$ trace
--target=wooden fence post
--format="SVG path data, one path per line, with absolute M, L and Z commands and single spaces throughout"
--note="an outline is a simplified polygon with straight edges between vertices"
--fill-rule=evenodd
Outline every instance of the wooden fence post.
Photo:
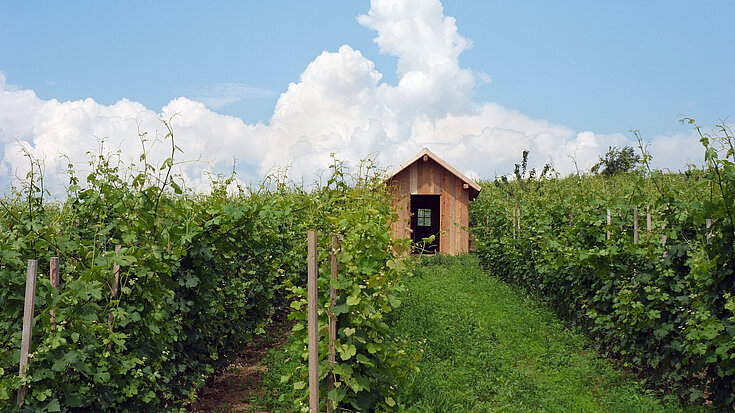
M 634 207 L 634 232 L 633 236 L 634 240 L 633 242 L 636 246 L 639 242 L 639 215 L 638 206 Z
M 24 307 L 24 313 L 22 331 L 22 337 L 20 357 L 19 377 L 23 378 L 26 374 L 26 367 L 28 362 L 31 344 L 34 313 L 36 282 L 37 276 L 38 260 L 28 260 Z M 22 405 L 25 396 L 27 392 L 27 386 L 23 385 L 17 392 L 17 402 L 18 406 Z
M 318 413 L 319 405 L 318 359 L 318 294 L 317 287 L 318 271 L 317 234 L 316 230 L 309 230 L 307 235 L 308 247 L 307 261 L 308 267 L 307 292 L 308 320 L 307 328 L 308 330 L 308 353 L 309 375 L 309 405 L 310 413 Z
M 332 369 L 334 368 L 336 357 L 336 351 L 335 347 L 337 330 L 337 318 L 332 311 L 333 307 L 336 305 L 337 297 L 336 289 L 332 286 L 330 286 L 330 302 L 329 325 L 329 349 L 328 360 Z M 334 280 L 338 278 L 338 264 L 336 254 L 340 247 L 340 241 L 338 235 L 332 235 L 332 249 L 330 253 L 331 269 L 331 279 Z M 334 389 L 334 382 L 335 378 L 332 372 L 328 377 L 327 389 L 328 393 Z M 331 413 L 332 409 L 331 401 L 327 398 L 326 412 Z
M 646 225 L 647 231 L 649 234 L 652 230 L 652 217 L 650 212 L 650 208 L 648 205 L 646 209 L 647 213 L 646 220 Z
M 53 288 L 58 292 L 59 282 L 59 257 L 50 257 L 50 282 Z M 56 330 L 56 322 L 55 313 L 53 309 L 50 312 L 51 330 Z
M 606 221 L 607 223 L 606 238 L 608 241 L 611 237 L 611 234 L 609 228 L 611 224 L 611 211 L 608 207 L 607 212 Z

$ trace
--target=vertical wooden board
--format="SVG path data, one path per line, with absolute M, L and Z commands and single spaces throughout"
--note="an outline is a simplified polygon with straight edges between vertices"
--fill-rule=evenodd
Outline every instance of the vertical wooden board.
M 440 222 L 440 231 L 443 231 L 440 237 L 440 253 L 447 253 L 450 239 L 448 228 L 450 224 L 450 202 L 451 198 L 450 187 L 450 178 L 449 174 L 446 170 L 442 170 L 441 175 L 441 187 L 442 187 L 440 199 L 440 213 L 441 217 Z
M 439 175 L 438 179 L 439 183 L 439 230 L 441 235 L 439 235 L 439 253 L 444 253 L 446 238 L 440 231 L 443 231 L 446 225 L 445 222 L 445 217 L 447 213 L 446 208 L 446 200 L 447 196 L 446 185 L 446 178 L 444 175 L 444 171 L 439 171 Z
M 455 230 L 455 238 L 453 255 L 459 255 L 462 251 L 462 243 L 464 230 L 462 228 L 463 213 L 462 208 L 462 196 L 465 191 L 463 187 L 463 183 L 460 179 L 456 179 L 454 210 L 455 212 L 454 226 Z
M 420 194 L 431 194 L 431 182 L 432 162 L 433 161 L 429 160 L 426 162 L 421 161 L 420 167 L 421 173 L 421 184 L 419 190 Z
M 426 164 L 425 178 L 424 190 L 426 194 L 439 194 L 438 187 L 439 187 L 440 173 L 441 169 L 440 165 L 433 160 L 429 160 Z
M 411 165 L 411 167 L 414 171 L 415 175 L 415 184 L 411 194 L 421 194 L 421 187 L 423 179 L 422 175 L 423 165 L 422 161 L 420 160 Z
M 459 223 L 460 227 L 460 236 L 458 253 L 463 254 L 469 252 L 469 245 L 470 241 L 469 232 L 469 218 L 468 214 L 469 200 L 469 190 L 462 187 L 461 195 L 458 201 L 458 205 L 460 217 Z
M 447 228 L 449 236 L 449 247 L 446 252 L 451 255 L 455 255 L 456 243 L 456 197 L 457 179 L 451 174 L 450 192 L 449 207 L 449 223 Z
M 442 168 L 438 165 L 433 169 L 432 178 L 432 179 L 434 183 L 434 189 L 433 187 L 434 194 L 441 194 L 442 188 L 442 172 L 443 168 Z
M 440 234 L 442 230 L 444 230 L 445 224 L 444 222 L 446 213 L 445 208 L 445 199 L 446 197 L 444 181 L 444 176 L 443 171 L 440 171 L 438 176 L 439 188 L 439 194 L 440 196 L 439 201 L 440 207 L 439 222 L 439 226 Z M 444 236 L 440 235 L 439 254 L 444 252 Z
M 394 238 L 406 238 L 410 237 L 410 195 L 408 190 L 409 186 L 409 175 L 407 171 L 403 171 L 387 182 L 391 187 L 391 197 L 392 207 L 397 215 L 397 220 L 391 223 L 391 233 Z
M 431 169 L 430 161 L 424 162 L 420 160 L 418 165 L 419 171 L 420 180 L 419 185 L 419 194 L 429 194 L 430 175 Z
M 461 199 L 464 192 L 463 184 L 461 180 L 457 179 L 457 185 L 455 189 L 455 194 L 456 194 L 454 206 L 455 208 L 455 221 L 454 225 L 455 229 L 455 245 L 454 254 L 456 255 L 462 253 L 462 242 L 463 238 L 462 219 L 463 212 L 461 206 L 462 206 Z
M 446 224 L 445 228 L 447 240 L 445 251 L 445 253 L 451 255 L 453 254 L 454 234 L 454 220 L 455 186 L 454 178 L 451 174 L 447 173 L 447 181 L 448 187 L 446 203 L 447 215 Z
M 401 175 L 401 194 L 400 192 L 401 200 L 401 208 L 399 212 L 399 221 L 401 236 L 405 238 L 411 238 L 410 211 L 410 178 L 408 173 L 405 170 Z
M 432 194 L 440 194 L 441 188 L 441 172 L 442 168 L 436 162 L 432 161 L 434 166 L 432 170 L 431 178 L 432 182 Z
M 423 160 L 419 160 L 416 164 L 417 174 L 417 194 L 427 194 L 427 185 L 428 183 L 426 178 L 429 171 L 429 167 L 428 162 L 423 162 Z
M 463 220 L 462 197 L 466 191 L 463 186 L 463 183 L 461 179 L 456 179 L 457 185 L 455 189 L 455 239 L 456 237 L 454 256 L 459 254 L 463 251 L 462 244 L 463 236 L 465 231 L 463 230 L 462 225 Z
M 409 192 L 411 194 L 416 194 L 418 190 L 417 173 L 417 164 L 415 161 L 413 164 L 409 166 L 410 181 Z

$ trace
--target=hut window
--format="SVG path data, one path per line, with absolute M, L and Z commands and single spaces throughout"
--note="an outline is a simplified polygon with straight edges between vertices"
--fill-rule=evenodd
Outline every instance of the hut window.
M 423 209 L 419 208 L 418 211 L 418 220 L 417 224 L 418 226 L 427 227 L 431 226 L 431 209 Z

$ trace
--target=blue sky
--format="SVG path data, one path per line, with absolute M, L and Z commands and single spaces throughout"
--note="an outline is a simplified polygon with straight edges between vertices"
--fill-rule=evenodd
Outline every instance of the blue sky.
M 523 149 L 530 149 L 536 165 L 552 160 L 561 172 L 569 172 L 568 154 L 588 166 L 611 145 L 632 144 L 630 129 L 640 129 L 662 166 L 676 169 L 702 158 L 690 128 L 678 124 L 679 115 L 691 116 L 706 127 L 735 116 L 735 40 L 731 27 L 735 3 L 722 1 L 684 2 L 559 2 L 533 1 L 519 2 L 415 1 L 406 6 L 394 1 L 335 1 L 303 2 L 281 0 L 266 2 L 12 2 L 0 14 L 0 74 L 4 75 L 0 97 L 0 137 L 6 181 L 20 168 L 17 155 L 18 140 L 40 154 L 52 168 L 60 152 L 78 153 L 80 145 L 94 150 L 96 137 L 107 136 L 124 150 L 132 146 L 129 126 L 115 129 L 110 119 L 141 118 L 177 113 L 198 125 L 182 125 L 181 134 L 187 156 L 204 155 L 215 170 L 231 166 L 234 153 L 243 180 L 256 180 L 275 166 L 291 165 L 293 174 L 310 177 L 332 151 L 353 162 L 371 152 L 378 152 L 381 164 L 396 165 L 425 145 L 464 171 L 483 177 L 510 172 Z M 193 180 L 201 179 L 201 170 L 184 172 Z M 210 134 L 209 122 L 219 123 L 222 130 Z M 87 112 L 84 123 L 69 113 Z M 371 22 L 357 19 L 360 15 L 373 15 Z M 207 109 L 194 109 L 200 101 Z M 157 129 L 153 122 L 142 126 Z

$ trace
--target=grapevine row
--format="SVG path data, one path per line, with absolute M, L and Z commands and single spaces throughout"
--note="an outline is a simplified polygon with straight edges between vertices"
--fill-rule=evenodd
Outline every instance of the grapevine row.
M 733 206 L 735 195 L 735 156 L 732 133 L 724 126 L 712 134 L 701 133 L 707 166 L 682 173 L 666 173 L 645 170 L 609 177 L 587 175 L 553 178 L 487 182 L 481 195 L 471 207 L 471 223 L 479 243 L 478 254 L 485 265 L 510 282 L 521 284 L 544 297 L 563 315 L 576 322 L 597 339 L 602 353 L 620 358 L 624 364 L 647 376 L 652 387 L 679 393 L 689 400 L 706 401 L 720 407 L 733 405 L 735 390 L 735 275 L 735 232 Z M 634 243 L 633 219 L 635 208 L 652 213 L 651 231 L 642 231 L 639 243 Z

